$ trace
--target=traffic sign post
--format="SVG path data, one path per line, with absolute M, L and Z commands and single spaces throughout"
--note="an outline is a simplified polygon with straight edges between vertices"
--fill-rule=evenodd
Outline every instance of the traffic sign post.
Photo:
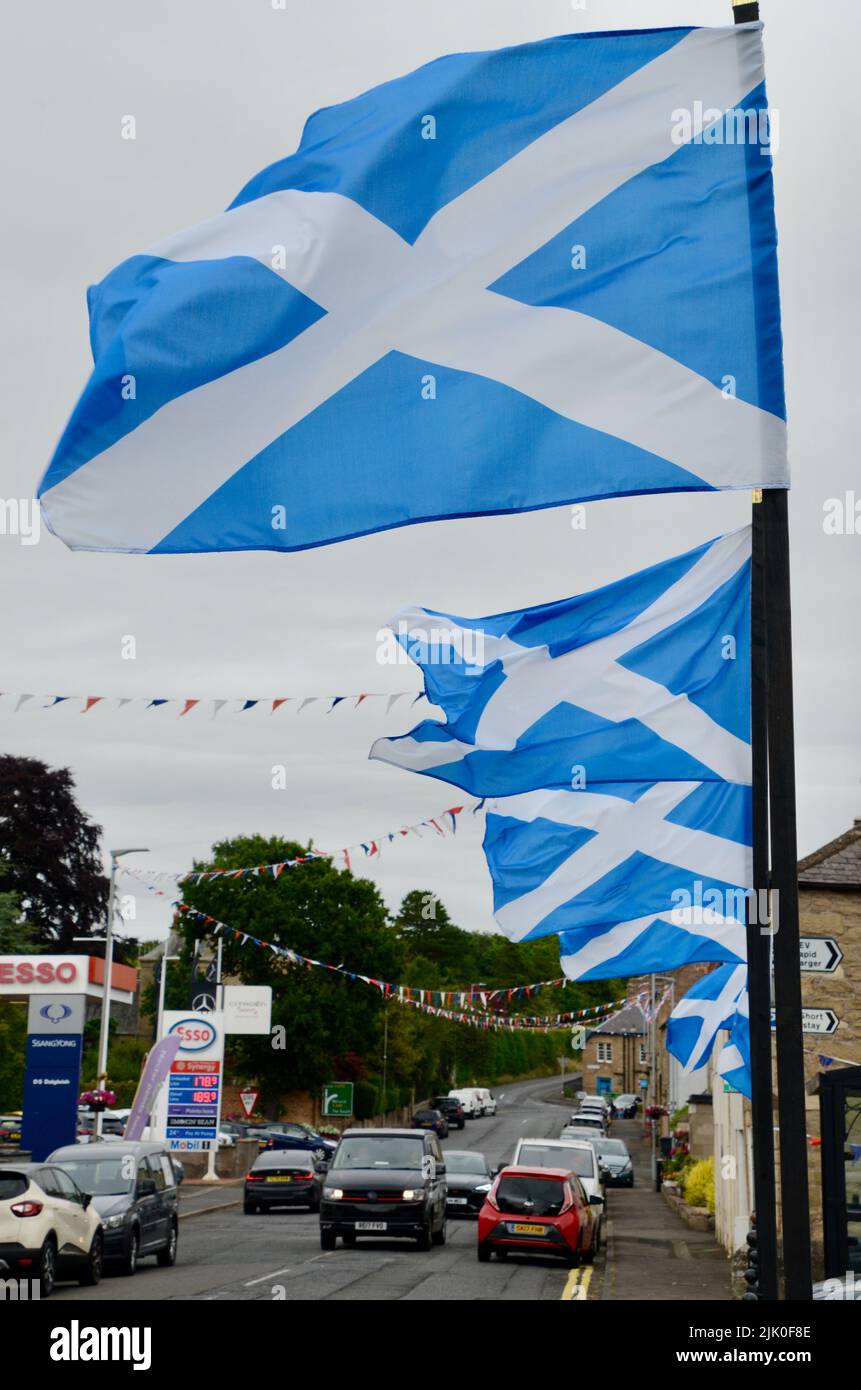
M 326 1084 L 323 1088 L 322 1111 L 324 1117 L 352 1117 L 354 1112 L 353 1105 L 353 1096 L 354 1086 L 352 1082 L 334 1082 Z
M 829 1035 L 835 1033 L 839 1024 L 839 1018 L 831 1008 L 802 1008 L 802 1030 L 805 1035 Z M 771 1026 L 775 1030 L 775 1011 L 772 1009 Z
M 247 1120 L 255 1110 L 259 1096 L 259 1090 L 248 1088 L 239 1091 L 239 1099 Z

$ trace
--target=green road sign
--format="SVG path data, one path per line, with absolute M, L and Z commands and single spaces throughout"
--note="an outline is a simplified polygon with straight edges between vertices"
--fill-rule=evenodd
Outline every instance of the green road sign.
M 324 1117 L 351 1117 L 353 1113 L 353 1093 L 354 1087 L 352 1082 L 334 1082 L 324 1085 L 322 1109 Z

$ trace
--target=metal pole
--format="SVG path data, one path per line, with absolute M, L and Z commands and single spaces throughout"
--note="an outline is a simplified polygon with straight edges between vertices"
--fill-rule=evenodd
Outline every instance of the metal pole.
M 785 489 L 764 489 L 761 511 L 759 549 L 762 578 L 762 613 L 765 638 L 765 724 L 767 728 L 767 755 L 771 861 L 770 888 L 779 909 L 773 933 L 784 1287 L 785 1300 L 811 1300 L 812 1288 L 800 963 L 795 786 L 788 508 Z M 735 23 L 759 21 L 759 3 L 733 3 Z M 759 1157 L 764 1169 L 767 1162 L 763 1135 Z M 759 985 L 759 1009 L 765 992 Z M 760 1217 L 757 1213 L 758 1249 Z M 764 1076 L 758 1086 L 764 1092 Z
M 207 1157 L 207 1169 L 202 1181 L 218 1181 L 216 1170 L 216 1162 L 224 1079 L 224 1052 L 222 1052 L 221 1072 L 218 1089 L 218 1099 L 216 1115 L 216 1134 L 215 1139 L 210 1145 Z M 222 1012 L 223 1019 L 224 997 L 224 987 L 222 981 L 222 965 L 223 943 L 222 938 L 219 934 L 217 942 L 216 963 L 216 1009 Z
M 110 996 L 113 956 L 113 929 L 115 884 L 117 863 L 115 854 L 111 851 L 111 857 L 105 945 L 103 991 L 98 1052 L 96 1087 L 101 1090 L 103 1079 L 106 1079 L 109 1036 L 110 1006 Z M 96 1142 L 102 1138 L 103 1110 L 96 1112 L 93 1137 Z
M 657 1104 L 656 1034 L 656 979 L 653 972 L 650 977 L 651 1003 L 650 1038 L 650 1105 L 654 1108 Z M 651 1168 L 652 1180 L 656 1181 L 657 1171 L 656 1119 L 653 1113 L 651 1120 Z
M 166 952 L 168 944 L 166 940 L 165 947 L 165 955 L 161 957 L 156 1028 L 156 1042 L 160 1041 L 162 1034 L 162 1030 L 165 1001 L 167 966 L 168 962 L 178 960 L 178 956 L 168 956 Z

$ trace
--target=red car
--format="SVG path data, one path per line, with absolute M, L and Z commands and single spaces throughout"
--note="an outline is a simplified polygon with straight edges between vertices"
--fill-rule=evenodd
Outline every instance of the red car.
M 591 1208 L 603 1202 L 601 1197 L 587 1197 L 576 1175 L 564 1169 L 511 1166 L 500 1172 L 479 1213 L 477 1254 L 480 1262 L 488 1262 L 493 1252 L 502 1258 L 514 1250 L 560 1256 L 572 1266 L 593 1261 L 596 1253 L 598 1224 Z

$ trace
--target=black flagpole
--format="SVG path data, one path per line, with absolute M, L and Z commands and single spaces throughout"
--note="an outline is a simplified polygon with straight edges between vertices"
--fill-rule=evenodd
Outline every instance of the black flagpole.
M 761 502 L 754 504 L 752 540 L 752 723 L 754 835 L 754 885 L 758 890 L 767 882 L 776 898 L 774 958 L 784 1294 L 786 1300 L 810 1300 L 812 1279 L 810 1243 L 798 905 L 788 512 L 785 489 L 764 489 Z M 762 1297 L 776 1297 L 776 1237 L 774 1219 L 774 1164 L 771 1095 L 771 1058 L 768 938 L 749 920 L 748 931 L 755 1198 Z M 759 4 L 732 3 L 735 23 L 759 21 Z M 767 880 L 769 828 L 772 872 Z M 763 1024 L 768 1013 L 770 1034 L 765 1041 Z

